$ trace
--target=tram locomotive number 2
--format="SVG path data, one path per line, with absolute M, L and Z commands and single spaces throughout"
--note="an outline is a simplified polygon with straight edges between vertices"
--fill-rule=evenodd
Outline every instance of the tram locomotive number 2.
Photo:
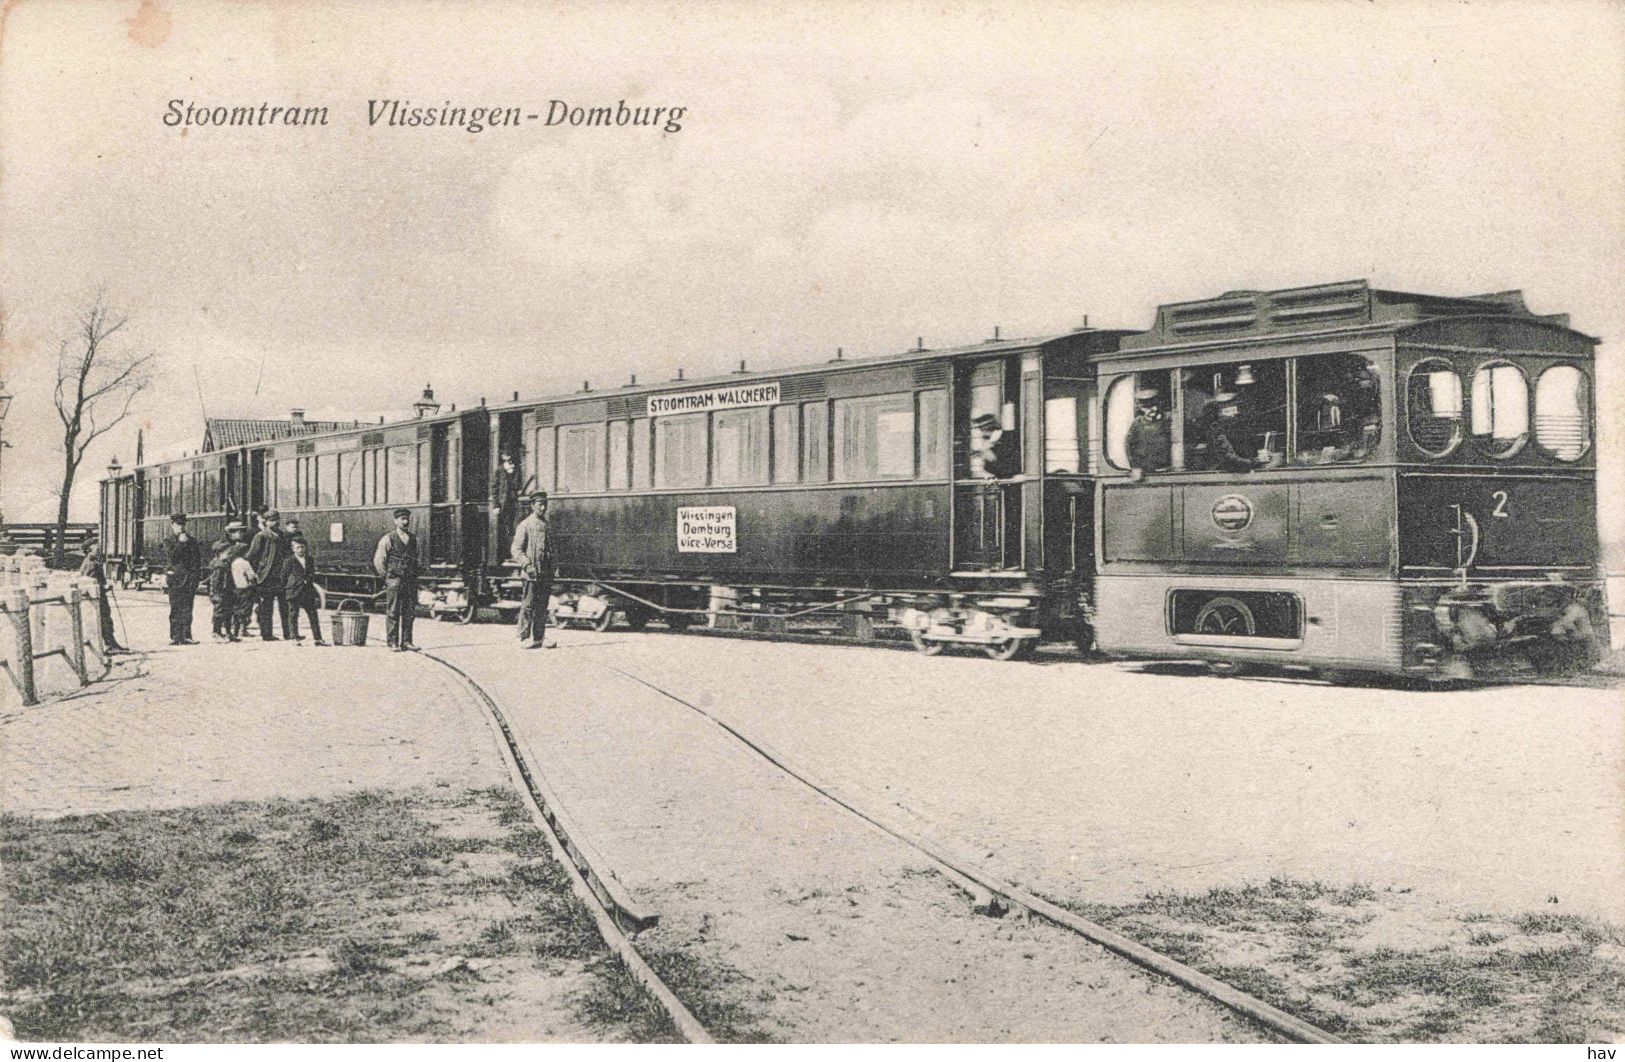
M 1508 501 L 1508 493 L 1503 490 L 1497 490 L 1492 493 L 1492 497 L 1495 501 L 1495 505 L 1492 511 L 1492 515 L 1496 518 L 1509 518 L 1510 514 L 1508 513 L 1506 508 Z

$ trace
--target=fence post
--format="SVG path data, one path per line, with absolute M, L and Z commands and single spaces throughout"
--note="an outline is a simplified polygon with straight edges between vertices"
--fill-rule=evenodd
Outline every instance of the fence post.
M 14 629 L 16 653 L 14 661 L 14 674 L 24 706 L 32 706 L 38 703 L 34 679 L 33 652 L 29 595 L 27 588 L 14 588 L 7 593 L 7 606 Z
M 89 684 L 85 655 L 85 645 L 82 614 L 80 605 L 83 594 L 75 578 L 67 593 L 68 607 L 70 615 L 71 635 L 71 650 L 70 659 L 77 673 L 80 685 L 84 686 Z
M 107 647 L 102 637 L 100 618 L 101 596 L 107 593 L 106 589 L 98 586 L 94 579 L 83 579 L 79 584 L 84 591 L 81 601 L 81 609 L 88 608 L 91 614 L 88 620 L 82 621 L 86 635 L 85 644 L 95 653 L 100 673 L 104 676 L 109 669 Z

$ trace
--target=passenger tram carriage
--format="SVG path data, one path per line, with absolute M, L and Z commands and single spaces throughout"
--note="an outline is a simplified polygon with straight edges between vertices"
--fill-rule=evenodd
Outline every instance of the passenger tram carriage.
M 1516 291 L 1462 298 L 1399 293 L 1352 282 L 1162 305 L 1148 331 L 1088 328 L 1037 339 L 1007 339 L 766 372 L 669 381 L 442 412 L 427 389 L 412 421 L 331 427 L 111 474 L 102 487 L 103 534 L 114 569 L 135 576 L 160 566 L 166 514 L 186 510 L 203 540 L 219 537 L 227 520 L 265 505 L 300 520 L 328 592 L 369 598 L 380 589 L 371 554 L 395 507 L 410 507 L 425 550 L 421 605 L 446 618 L 517 608 L 521 583 L 507 556 L 515 513 L 494 513 L 488 487 L 500 453 L 514 454 L 527 484 L 548 491 L 558 568 L 553 609 L 560 621 L 590 624 L 836 632 L 858 639 L 905 636 L 926 654 L 959 644 L 1010 659 L 1058 638 L 1117 657 L 1202 660 L 1219 672 L 1257 665 L 1446 678 L 1483 673 L 1514 657 L 1542 669 L 1587 666 L 1608 642 L 1598 544 L 1592 374 L 1596 340 L 1571 329 L 1565 316 L 1531 314 Z

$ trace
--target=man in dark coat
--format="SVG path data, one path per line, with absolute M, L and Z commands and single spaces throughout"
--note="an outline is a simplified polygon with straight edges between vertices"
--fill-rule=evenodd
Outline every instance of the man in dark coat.
M 554 569 L 553 550 L 547 518 L 548 495 L 543 490 L 531 494 L 531 514 L 521 522 L 512 540 L 511 560 L 520 567 L 524 581 L 523 597 L 519 617 L 519 639 L 526 643 L 525 648 L 553 648 L 555 643 L 544 640 Z
M 246 558 L 254 568 L 256 579 L 257 613 L 261 639 L 275 642 L 271 624 L 273 608 L 279 613 L 284 637 L 292 637 L 286 598 L 283 593 L 283 564 L 289 552 L 286 539 L 279 533 L 278 514 L 271 510 L 263 516 L 261 529 L 250 545 Z
M 86 543 L 86 555 L 81 565 L 79 574 L 94 581 L 97 588 L 96 594 L 99 628 L 104 648 L 110 653 L 128 651 L 116 640 L 109 597 L 110 593 L 105 566 L 105 553 L 94 530 Z
M 1018 475 L 1021 471 L 1019 454 L 1013 433 L 1004 430 L 997 416 L 990 413 L 984 413 L 974 418 L 971 445 L 972 454 L 980 459 L 980 478 L 1004 479 Z
M 412 642 L 412 630 L 417 600 L 417 582 L 419 571 L 418 540 L 409 528 L 411 511 L 401 507 L 393 512 L 395 528 L 380 538 L 374 556 L 374 567 L 385 580 L 386 598 L 386 631 L 388 644 L 393 651 L 405 651 L 417 648 Z
M 1128 430 L 1126 444 L 1130 467 L 1136 480 L 1142 478 L 1145 472 L 1167 471 L 1171 463 L 1171 443 L 1168 424 L 1163 415 L 1159 402 L 1159 393 L 1153 389 L 1143 389 L 1136 392 L 1137 415 Z
M 199 542 L 186 532 L 187 516 L 181 512 L 171 515 L 171 536 L 168 542 L 167 590 L 170 603 L 170 636 L 172 645 L 192 645 L 199 644 L 192 638 L 191 627 L 196 592 L 204 570 Z
M 497 541 L 499 545 L 510 542 L 519 514 L 519 494 L 522 489 L 521 477 L 512 454 L 505 452 L 501 455 L 499 466 L 492 475 L 490 489 L 491 520 L 497 531 Z

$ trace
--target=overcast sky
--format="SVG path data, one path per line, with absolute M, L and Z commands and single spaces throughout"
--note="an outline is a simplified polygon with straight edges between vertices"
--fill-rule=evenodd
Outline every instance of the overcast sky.
M 0 279 L 10 327 L 0 366 L 13 394 L 0 499 L 8 519 L 50 519 L 61 447 L 49 396 L 57 340 L 95 287 L 133 315 L 128 341 L 163 352 L 163 373 L 140 408 L 149 453 L 198 444 L 203 404 L 211 415 L 352 416 L 403 412 L 426 382 L 447 402 L 642 380 L 810 360 L 982 339 L 1063 330 L 1078 323 L 1146 328 L 1158 302 L 1365 277 L 1385 287 L 1455 295 L 1522 287 L 1536 312 L 1570 312 L 1576 328 L 1614 340 L 1625 333 L 1625 6 L 1609 3 L 839 4 L 135 4 L 27 0 L 7 5 L 0 51 Z M 420 106 L 509 106 L 545 116 L 550 104 L 685 107 L 681 131 L 548 127 L 540 120 L 487 130 L 368 127 L 368 101 L 394 98 Z M 325 128 L 165 126 L 171 99 L 206 105 L 326 106 Z M 95 481 L 113 453 L 130 463 L 137 419 L 91 452 L 75 517 L 93 518 Z M 1619 467 L 1618 404 L 1608 401 L 1601 459 Z M 1616 341 L 1603 347 L 1602 391 L 1620 394 Z

